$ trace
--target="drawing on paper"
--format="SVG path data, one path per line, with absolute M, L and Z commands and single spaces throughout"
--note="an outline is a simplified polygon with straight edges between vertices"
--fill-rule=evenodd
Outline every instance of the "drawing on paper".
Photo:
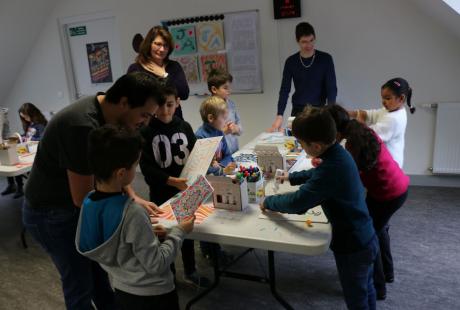
M 186 78 L 187 82 L 190 84 L 194 83 L 198 83 L 200 82 L 199 73 L 198 67 L 197 56 L 184 56 L 180 57 L 177 57 L 173 59 L 177 61 L 178 61 L 182 67 L 184 71 Z
M 223 137 L 212 137 L 214 138 L 198 139 L 196 142 L 192 151 L 189 156 L 185 165 L 180 175 L 180 178 L 187 178 L 188 180 L 187 184 L 191 184 L 195 179 L 201 175 L 205 175 L 210 165 L 216 151 L 222 138 Z
M 197 34 L 198 47 L 200 52 L 210 52 L 222 50 L 225 48 L 223 28 L 223 23 L 219 21 L 214 21 L 216 22 L 211 22 L 199 23 L 196 30 Z
M 96 84 L 99 83 L 109 83 L 113 82 L 108 42 L 100 42 L 98 43 L 94 43 L 86 44 L 87 55 L 89 67 L 91 82 Z
M 224 53 L 220 54 L 200 55 L 200 64 L 202 81 L 207 81 L 207 77 L 209 73 L 212 69 L 221 69 L 225 71 L 227 70 L 227 64 L 226 55 L 227 54 Z
M 186 25 L 170 28 L 169 30 L 173 38 L 174 44 L 174 49 L 173 56 L 179 56 L 192 54 L 197 52 L 196 40 L 195 35 L 195 27 L 192 25 Z
M 195 212 L 195 224 L 200 224 L 206 219 L 214 212 L 214 208 L 212 204 L 201 204 Z M 174 221 L 176 219 L 170 204 L 166 204 L 162 209 L 164 211 L 159 217 L 166 220 L 170 221 Z
M 192 216 L 200 205 L 204 201 L 212 195 L 213 189 L 209 182 L 201 175 L 184 191 L 183 191 L 170 201 L 170 204 L 176 219 L 180 223 L 185 218 Z

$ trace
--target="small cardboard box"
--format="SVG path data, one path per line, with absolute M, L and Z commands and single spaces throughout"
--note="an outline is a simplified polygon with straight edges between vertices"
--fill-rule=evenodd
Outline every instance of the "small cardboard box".
M 277 169 L 286 170 L 286 156 L 285 152 L 281 152 L 277 146 L 273 145 L 264 145 L 258 144 L 260 145 L 256 145 L 254 150 L 257 156 L 257 163 L 261 170 L 265 173 L 275 173 Z
M 3 165 L 7 165 L 11 166 L 15 165 L 19 163 L 19 158 L 16 149 L 16 145 L 15 145 L 4 148 L 0 148 L 0 164 Z
M 248 194 L 247 183 L 245 179 L 241 184 L 238 180 L 228 177 L 207 175 L 206 179 L 212 184 L 210 185 L 214 188 L 213 197 L 214 207 L 217 208 L 235 211 L 241 211 L 248 206 Z
M 263 178 L 261 178 L 256 182 L 249 182 L 247 183 L 248 193 L 248 198 L 250 203 L 259 203 L 261 198 L 264 196 L 264 182 Z

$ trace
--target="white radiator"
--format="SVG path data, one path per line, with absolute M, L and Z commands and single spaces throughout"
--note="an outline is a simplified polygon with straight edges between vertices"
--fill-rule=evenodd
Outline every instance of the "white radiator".
M 440 174 L 460 174 L 460 102 L 456 103 L 443 103 L 437 104 L 437 111 L 434 148 L 433 155 L 433 173 Z

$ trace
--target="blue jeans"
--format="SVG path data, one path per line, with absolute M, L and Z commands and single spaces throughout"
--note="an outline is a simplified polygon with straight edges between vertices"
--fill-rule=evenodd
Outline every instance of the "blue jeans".
M 334 253 L 337 268 L 341 284 L 348 309 L 368 309 L 372 310 L 376 309 L 376 293 L 373 282 L 373 265 L 379 251 L 379 245 L 377 237 L 375 235 L 365 249 L 358 252 L 346 254 Z
M 67 309 L 93 309 L 91 302 L 95 304 L 98 310 L 105 309 L 114 309 L 114 294 L 109 282 L 107 274 L 97 263 L 92 261 L 81 255 L 76 251 L 75 242 L 75 237 L 79 214 L 79 209 L 75 208 L 32 208 L 24 198 L 23 209 L 23 222 L 26 229 L 51 257 L 60 274 Z

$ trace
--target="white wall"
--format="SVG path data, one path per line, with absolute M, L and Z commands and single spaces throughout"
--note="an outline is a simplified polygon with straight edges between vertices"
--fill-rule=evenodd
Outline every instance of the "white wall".
M 126 69 L 136 56 L 131 47 L 132 36 L 139 31 L 144 35 L 149 28 L 164 19 L 213 13 L 260 9 L 260 16 L 264 94 L 234 95 L 246 131 L 240 140 L 243 144 L 270 125 L 276 112 L 276 105 L 284 60 L 290 54 L 296 51 L 296 43 L 294 37 L 294 27 L 301 20 L 309 21 L 315 26 L 317 34 L 317 48 L 332 53 L 335 62 L 338 83 L 339 99 L 347 108 L 368 108 L 380 106 L 380 85 L 394 76 L 402 76 L 409 81 L 414 91 L 413 101 L 417 104 L 444 101 L 460 101 L 460 88 L 457 83 L 460 72 L 460 39 L 440 23 L 428 17 L 409 1 L 391 0 L 384 1 L 372 0 L 341 0 L 302 1 L 303 18 L 275 21 L 273 17 L 272 1 L 260 0 L 247 1 L 237 0 L 224 2 L 209 0 L 186 1 L 172 0 L 159 3 L 150 0 L 112 1 L 74 1 L 66 0 L 58 3 L 40 35 L 34 49 L 11 91 L 6 104 L 14 110 L 26 99 L 37 104 L 47 111 L 58 109 L 69 103 L 68 93 L 57 26 L 57 18 L 111 10 L 117 18 L 122 47 L 123 65 Z M 430 174 L 426 169 L 431 166 L 435 119 L 435 111 L 417 106 L 417 113 L 409 116 L 407 132 L 405 169 L 409 174 L 420 175 Z M 185 116 L 195 129 L 200 124 L 198 109 L 201 98 L 192 97 L 183 104 Z M 12 124 L 19 128 L 18 120 L 11 118 Z

